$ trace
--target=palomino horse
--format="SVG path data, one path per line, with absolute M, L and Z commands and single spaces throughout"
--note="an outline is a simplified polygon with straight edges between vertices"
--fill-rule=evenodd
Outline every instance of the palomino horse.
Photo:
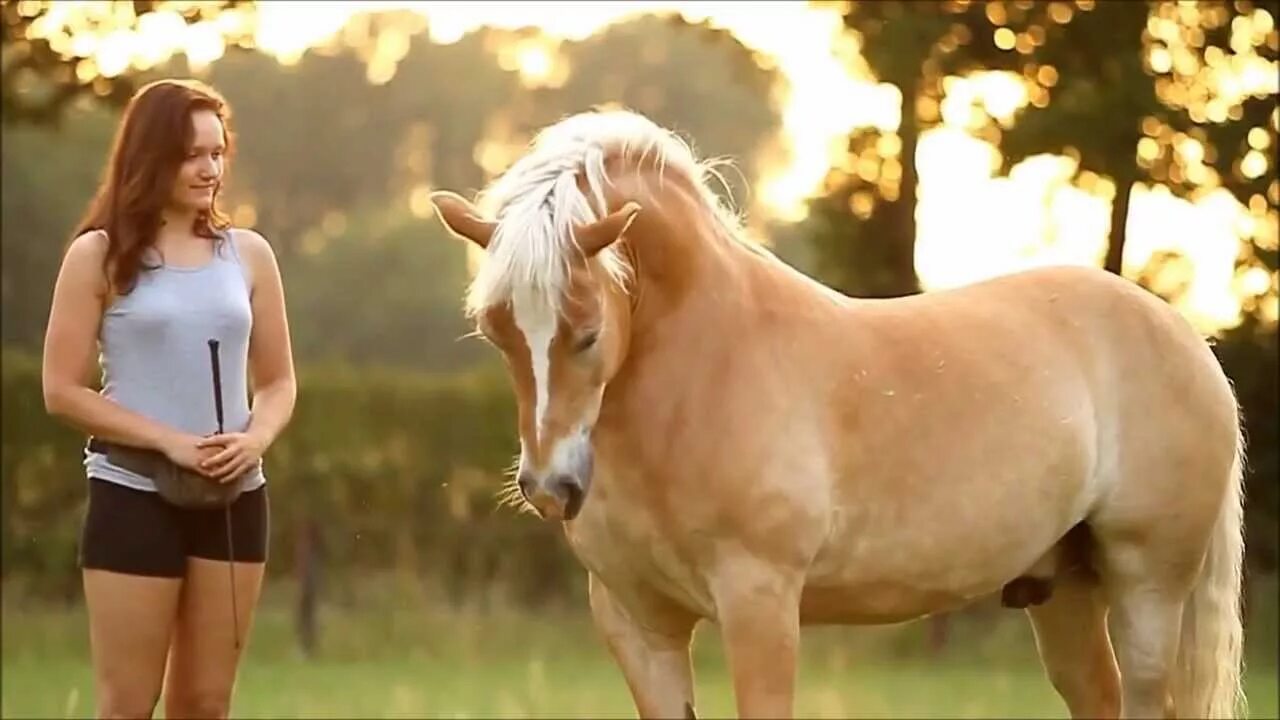
M 1206 343 L 1174 310 L 1144 289 L 1100 270 L 1067 267 L 1029 271 L 953 290 L 889 300 L 853 299 L 827 289 L 748 241 L 706 183 L 708 170 L 677 137 L 635 113 L 609 111 L 578 114 L 548 127 L 476 205 L 451 192 L 432 197 L 450 231 L 486 249 L 466 302 L 480 332 L 504 354 L 517 398 L 520 446 L 518 489 L 541 517 L 562 522 L 572 550 L 588 571 L 592 614 L 644 717 L 693 715 L 690 635 L 700 618 L 719 623 L 740 716 L 784 717 L 792 713 L 800 625 L 893 623 L 953 608 L 1002 588 L 1008 604 L 1027 607 L 1047 675 L 1075 717 L 1231 717 L 1240 710 L 1242 513 L 1240 424 L 1232 388 Z

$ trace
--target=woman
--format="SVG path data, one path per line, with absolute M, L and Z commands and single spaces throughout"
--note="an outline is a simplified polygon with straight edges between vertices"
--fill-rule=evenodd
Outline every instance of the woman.
M 217 206 L 231 144 L 228 104 L 217 92 L 196 81 L 161 80 L 141 88 L 126 106 L 100 187 L 64 257 L 55 286 L 44 349 L 43 388 L 47 411 L 94 438 L 85 454 L 89 496 L 80 549 L 99 717 L 150 717 L 163 687 L 167 717 L 227 717 L 240 655 L 258 597 L 267 552 L 268 500 L 260 459 L 292 415 L 296 389 L 281 278 L 271 246 L 255 231 L 231 228 Z M 193 509 L 168 502 L 158 494 L 152 478 L 111 461 L 101 442 L 140 449 L 218 483 L 240 483 L 242 491 L 228 509 Z M 211 378 L 210 340 L 218 340 L 224 432 L 220 433 Z M 88 385 L 96 355 L 102 366 L 102 392 Z M 252 410 L 248 401 L 249 374 L 253 382 Z

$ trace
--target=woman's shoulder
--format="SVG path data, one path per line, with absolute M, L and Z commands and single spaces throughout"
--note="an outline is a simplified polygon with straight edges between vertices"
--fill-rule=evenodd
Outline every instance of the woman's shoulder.
M 108 239 L 104 230 L 94 229 L 84 232 L 74 238 L 67 246 L 63 259 L 60 274 L 64 281 L 85 285 L 93 288 L 94 294 L 105 299 L 111 294 L 105 264 L 109 247 Z
M 90 229 L 76 236 L 68 245 L 66 253 L 68 257 L 87 258 L 101 260 L 106 256 L 109 245 L 108 237 L 106 231 L 102 229 Z
M 276 265 L 276 257 L 270 244 L 260 232 L 249 228 L 229 227 L 226 232 L 233 246 L 235 254 L 246 271 L 248 281 L 251 287 L 257 285 L 256 280 L 273 271 Z
M 236 251 L 242 255 L 246 253 L 259 255 L 273 252 L 269 243 L 262 234 L 251 228 L 230 227 L 225 231 L 235 246 Z

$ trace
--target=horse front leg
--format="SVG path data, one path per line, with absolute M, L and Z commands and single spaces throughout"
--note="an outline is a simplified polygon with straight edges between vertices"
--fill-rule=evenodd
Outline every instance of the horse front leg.
M 691 635 L 698 618 L 674 608 L 664 608 L 642 618 L 636 618 L 633 613 L 624 608 L 594 574 L 589 574 L 589 600 L 594 622 L 623 673 L 641 718 L 694 718 L 694 686 L 690 654 Z M 645 599 L 643 606 L 652 607 L 655 600 Z
M 793 713 L 794 693 L 799 647 L 799 606 L 803 580 L 800 573 L 778 568 L 753 558 L 745 558 L 721 567 L 713 584 L 717 613 L 728 664 L 731 672 L 738 714 L 740 718 L 791 718 Z

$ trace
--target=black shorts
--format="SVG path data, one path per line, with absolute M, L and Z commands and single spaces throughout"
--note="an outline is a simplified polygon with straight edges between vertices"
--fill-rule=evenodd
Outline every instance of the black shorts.
M 92 477 L 89 481 L 89 500 L 80 542 L 79 563 L 81 568 L 155 577 L 181 577 L 185 575 L 188 557 L 255 563 L 266 562 L 269 530 L 269 504 L 265 485 L 241 494 L 231 505 L 230 546 L 225 508 L 205 509 L 180 508 L 165 501 L 155 492 L 140 490 Z

